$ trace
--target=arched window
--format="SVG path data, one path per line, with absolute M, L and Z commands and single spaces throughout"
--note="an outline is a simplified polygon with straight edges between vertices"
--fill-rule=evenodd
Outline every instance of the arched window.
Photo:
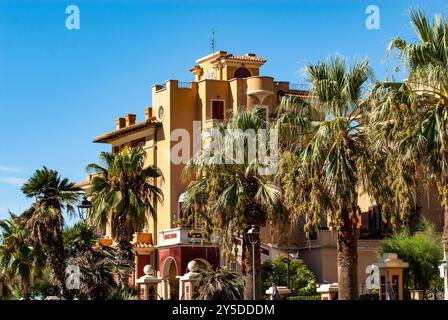
M 252 76 L 250 72 L 247 68 L 243 67 L 239 67 L 239 68 L 235 70 L 234 74 L 234 78 L 245 78 L 250 77 Z

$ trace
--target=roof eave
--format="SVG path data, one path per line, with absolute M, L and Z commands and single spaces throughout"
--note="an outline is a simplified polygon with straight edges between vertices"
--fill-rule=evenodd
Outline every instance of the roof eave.
M 156 128 L 161 126 L 161 122 L 155 121 L 150 120 L 145 122 L 144 122 L 128 127 L 127 127 L 109 132 L 94 138 L 93 143 L 110 143 L 111 141 L 124 135 L 132 134 L 137 132 L 151 127 Z

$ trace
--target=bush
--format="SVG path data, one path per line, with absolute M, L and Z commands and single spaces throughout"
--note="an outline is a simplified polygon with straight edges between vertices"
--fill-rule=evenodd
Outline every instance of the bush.
M 385 240 L 382 245 L 379 251 L 380 254 L 391 252 L 397 253 L 398 257 L 404 261 L 409 263 L 409 268 L 404 270 L 408 276 L 404 278 L 406 289 L 410 286 L 414 289 L 426 290 L 439 280 L 439 271 L 438 266 L 443 257 L 443 249 L 441 237 L 434 233 L 433 228 L 429 223 L 423 222 L 418 233 L 412 233 L 408 228 L 404 228 Z
M 319 295 L 310 295 L 306 296 L 300 295 L 302 296 L 293 296 L 287 297 L 287 300 L 321 300 L 321 296 Z
M 375 293 L 370 293 L 362 294 L 359 296 L 359 300 L 379 300 L 379 293 L 377 292 Z
M 137 289 L 138 288 L 130 287 L 127 290 L 119 288 L 112 289 L 109 293 L 107 297 L 107 300 L 138 300 L 139 296 L 139 293 Z
M 200 300 L 243 300 L 244 283 L 240 274 L 234 271 L 219 268 L 215 271 L 208 269 L 202 270 L 200 277 L 197 283 L 198 294 L 193 298 Z
M 296 259 L 291 261 L 290 262 L 290 278 L 291 294 L 294 296 L 303 296 L 314 295 L 316 292 L 316 283 L 314 275 L 300 259 Z M 263 293 L 274 283 L 278 286 L 287 286 L 288 278 L 288 270 L 286 257 L 282 256 L 278 256 L 275 260 L 265 260 L 262 264 L 261 274 L 262 280 L 262 287 Z

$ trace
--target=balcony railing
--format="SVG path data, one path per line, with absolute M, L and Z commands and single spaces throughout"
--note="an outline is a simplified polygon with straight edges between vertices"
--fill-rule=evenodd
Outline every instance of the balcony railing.
M 166 89 L 166 85 L 165 83 L 163 84 L 157 84 L 155 85 L 156 91 L 158 91 Z
M 359 237 L 360 239 L 369 240 L 381 240 L 385 238 L 389 233 L 388 232 L 376 229 L 369 229 L 361 228 L 360 231 Z
M 159 232 L 159 246 L 175 245 L 181 243 L 194 244 L 198 244 L 198 245 L 206 243 L 211 243 L 215 240 L 213 236 L 209 238 L 204 238 L 204 237 L 200 229 L 194 229 L 186 227 L 179 227 L 177 228 L 165 230 Z
M 179 81 L 178 84 L 178 88 L 191 88 L 191 83 L 189 82 L 183 82 Z
M 308 85 L 307 85 L 303 83 L 289 83 L 289 90 L 298 91 L 305 91 L 309 89 Z

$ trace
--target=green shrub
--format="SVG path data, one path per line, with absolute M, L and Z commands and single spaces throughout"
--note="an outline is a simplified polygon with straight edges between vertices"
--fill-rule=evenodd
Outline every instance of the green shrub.
M 321 296 L 319 295 L 310 295 L 306 296 L 300 295 L 302 296 L 293 296 L 287 297 L 287 300 L 321 300 Z
M 379 293 L 377 292 L 375 293 L 370 293 L 362 294 L 359 296 L 359 300 L 379 300 Z
M 385 240 L 379 250 L 379 254 L 388 253 L 392 252 L 397 253 L 398 257 L 404 261 L 409 263 L 409 268 L 405 269 L 405 275 L 404 279 L 406 288 L 425 290 L 429 289 L 435 283 L 440 282 L 438 265 L 443 258 L 442 238 L 433 231 L 433 226 L 424 221 L 420 228 L 421 231 L 413 233 L 408 228 L 404 228 Z
M 299 259 L 290 261 L 290 280 L 291 294 L 294 296 L 301 296 L 314 295 L 316 292 L 316 283 L 314 275 L 303 262 L 303 261 Z M 286 257 L 280 255 L 274 260 L 265 260 L 262 264 L 261 272 L 263 293 L 274 283 L 278 286 L 287 286 L 288 280 L 288 270 Z

